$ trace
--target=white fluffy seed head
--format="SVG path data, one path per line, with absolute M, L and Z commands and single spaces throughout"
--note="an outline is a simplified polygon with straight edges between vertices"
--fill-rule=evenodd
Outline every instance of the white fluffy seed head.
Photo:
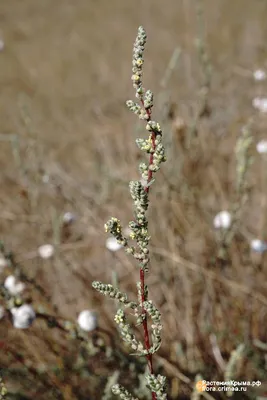
M 117 242 L 116 238 L 112 237 L 111 237 L 106 240 L 106 248 L 111 251 L 114 252 L 115 252 L 121 249 L 123 246 Z
M 252 102 L 253 107 L 259 110 L 260 112 L 265 113 L 267 112 L 267 98 L 257 97 L 253 99 Z
M 256 148 L 258 152 L 258 153 L 262 154 L 267 153 L 267 140 L 261 140 L 261 141 L 257 143 Z
M 13 318 L 13 324 L 15 328 L 20 329 L 25 329 L 29 327 L 33 322 L 36 317 L 36 315 L 33 309 L 30 305 L 26 304 L 23 305 L 19 307 L 17 307 L 12 308 L 11 311 Z
M 214 227 L 217 229 L 229 229 L 231 225 L 232 219 L 231 214 L 227 211 L 220 211 L 215 217 L 213 221 Z
M 11 275 L 5 279 L 4 286 L 9 292 L 11 295 L 15 296 L 21 293 L 25 288 L 25 284 L 21 282 L 16 281 L 16 280 L 15 276 Z
M 256 252 L 261 253 L 267 250 L 267 243 L 259 239 L 253 239 L 250 243 L 251 250 L 252 250 Z
M 38 249 L 38 253 L 40 257 L 44 259 L 48 259 L 52 257 L 54 255 L 55 251 L 55 249 L 53 245 L 49 244 L 47 244 L 40 246 Z
M 261 69 L 258 69 L 254 71 L 253 76 L 256 81 L 262 81 L 266 79 L 266 73 L 265 71 Z
M 79 315 L 77 320 L 78 322 L 79 327 L 83 330 L 88 332 L 93 330 L 97 328 L 97 316 L 95 312 L 88 310 L 83 310 Z
M 67 212 L 63 214 L 62 220 L 64 224 L 70 224 L 74 222 L 76 218 L 74 214 L 70 212 Z

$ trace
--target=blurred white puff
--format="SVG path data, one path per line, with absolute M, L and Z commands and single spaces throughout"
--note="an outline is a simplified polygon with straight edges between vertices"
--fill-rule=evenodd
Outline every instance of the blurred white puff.
M 21 293 L 25 288 L 25 284 L 21 282 L 17 282 L 15 276 L 11 275 L 5 279 L 4 286 L 9 292 L 11 295 L 15 296 Z
M 13 324 L 15 328 L 20 329 L 25 329 L 31 326 L 36 317 L 36 315 L 33 309 L 30 305 L 26 304 L 23 305 L 19 307 L 17 307 L 12 308 L 11 311 L 13 318 Z
M 254 252 L 262 253 L 267 250 L 267 243 L 259 239 L 253 239 L 250 243 L 251 250 L 256 251 Z
M 257 97 L 253 99 L 252 103 L 253 107 L 259 110 L 260 112 L 265 113 L 267 112 L 267 98 L 266 98 Z
M 55 249 L 53 245 L 49 244 L 47 244 L 40 246 L 38 249 L 38 253 L 40 257 L 44 259 L 48 259 L 52 257 L 54 255 Z
M 220 211 L 215 217 L 213 221 L 213 224 L 216 229 L 221 229 L 219 228 L 225 229 L 229 229 L 231 225 L 232 219 L 231 214 L 227 211 Z
M 93 330 L 97 328 L 97 316 L 95 312 L 88 310 L 83 310 L 79 315 L 77 320 L 79 325 L 81 329 L 88 332 Z
M 116 238 L 112 237 L 109 237 L 106 241 L 106 248 L 109 250 L 113 252 L 115 252 L 121 249 L 123 246 L 117 242 Z
M 261 141 L 257 143 L 256 148 L 258 152 L 258 153 L 262 154 L 267 153 L 267 140 L 261 140 Z
M 65 212 L 62 218 L 64 224 L 69 224 L 73 223 L 76 219 L 76 218 L 74 214 L 70 212 L 66 212 L 66 214 Z
M 254 71 L 253 76 L 256 81 L 262 81 L 266 79 L 266 72 L 262 69 L 258 69 Z

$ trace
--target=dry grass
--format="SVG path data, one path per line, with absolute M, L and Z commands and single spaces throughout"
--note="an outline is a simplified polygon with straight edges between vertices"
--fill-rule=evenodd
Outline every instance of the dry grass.
M 1 367 L 5 370 L 7 386 L 13 392 L 19 391 L 21 396 L 13 398 L 68 399 L 101 398 L 106 376 L 118 368 L 119 361 L 126 371 L 130 360 L 124 353 L 111 359 L 104 353 L 115 345 L 122 350 L 113 322 L 114 305 L 104 300 L 90 288 L 93 280 L 110 281 L 115 270 L 122 289 L 134 294 L 136 267 L 124 253 L 110 254 L 105 247 L 104 223 L 111 214 L 126 222 L 131 218 L 131 202 L 127 189 L 128 181 L 137 177 L 137 165 L 140 155 L 133 142 L 138 130 L 132 115 L 126 110 L 125 101 L 133 96 L 130 79 L 131 49 L 137 27 L 143 23 L 149 36 L 145 66 L 145 83 L 155 94 L 168 95 L 169 115 L 163 115 L 162 102 L 154 111 L 158 120 L 164 120 L 163 127 L 174 154 L 164 166 L 151 193 L 150 224 L 152 240 L 152 271 L 148 281 L 152 296 L 163 315 L 164 330 L 163 343 L 158 363 L 170 378 L 170 399 L 189 398 L 195 374 L 200 371 L 205 378 L 222 379 L 223 371 L 232 351 L 242 342 L 249 350 L 237 378 L 263 381 L 267 353 L 255 347 L 255 339 L 267 343 L 266 326 L 267 301 L 266 256 L 256 257 L 249 250 L 249 241 L 255 237 L 263 237 L 266 227 L 262 219 L 266 212 L 266 165 L 255 151 L 255 161 L 249 175 L 250 197 L 243 211 L 239 230 L 230 248 L 229 261 L 223 270 L 214 262 L 218 246 L 212 223 L 214 215 L 222 209 L 228 209 L 233 202 L 235 169 L 234 147 L 241 128 L 254 112 L 251 105 L 252 98 L 265 90 L 266 84 L 257 85 L 250 74 L 258 65 L 266 67 L 266 20 L 267 6 L 264 1 L 224 0 L 206 0 L 204 10 L 206 41 L 213 67 L 212 86 L 210 97 L 211 115 L 198 120 L 198 134 L 188 151 L 184 138 L 196 113 L 202 76 L 194 41 L 197 33 L 195 1 L 149 0 L 132 3 L 120 0 L 76 1 L 61 0 L 40 2 L 11 0 L 0 4 L 1 31 L 6 47 L 0 55 L 1 110 L 0 183 L 0 233 L 6 248 L 12 251 L 24 271 L 44 288 L 51 299 L 49 303 L 29 284 L 27 294 L 34 304 L 43 304 L 47 312 L 58 314 L 73 320 L 84 307 L 98 310 L 101 330 L 92 338 L 93 342 L 102 338 L 107 348 L 101 347 L 100 353 L 83 358 L 80 342 L 67 340 L 57 329 L 48 329 L 43 321 L 37 321 L 30 330 L 20 332 L 13 329 L 10 320 L 1 322 Z M 173 51 L 178 46 L 182 49 L 178 65 L 164 93 L 159 84 Z M 58 246 L 56 257 L 51 261 L 41 261 L 36 252 L 40 244 L 57 242 Z M 73 211 L 79 218 L 68 230 L 59 231 L 57 221 L 65 211 Z M 255 114 L 254 128 L 255 141 L 264 137 L 267 117 Z M 259 392 L 266 395 L 267 387 L 262 385 Z M 128 380 L 136 378 L 136 371 L 132 373 Z M 49 177 L 48 183 L 43 182 L 43 176 Z M 26 359 L 28 369 L 22 368 Z

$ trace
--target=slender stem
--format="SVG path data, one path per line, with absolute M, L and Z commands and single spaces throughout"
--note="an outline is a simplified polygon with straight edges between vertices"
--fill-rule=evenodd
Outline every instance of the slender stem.
M 140 269 L 140 275 L 141 289 L 142 309 L 142 314 L 146 316 L 145 317 L 142 324 L 143 324 L 144 333 L 145 347 L 148 351 L 150 347 L 150 342 L 148 329 L 146 312 L 143 306 L 143 304 L 145 300 L 145 289 L 144 291 L 145 283 L 145 274 L 143 269 Z M 149 370 L 152 375 L 153 373 L 153 372 L 152 354 L 149 354 L 145 357 L 147 358 Z M 152 392 L 152 400 L 156 400 L 157 399 L 156 394 L 155 392 Z
M 145 294 L 145 271 L 141 267 L 140 272 L 141 294 L 141 301 L 142 315 L 144 315 L 144 318 L 142 323 L 144 332 L 144 337 L 146 351 L 150 349 L 150 341 L 147 320 L 147 314 L 144 308 Z M 152 354 L 149 354 L 146 356 L 150 373 L 153 374 L 153 369 Z M 149 169 L 147 183 L 149 184 L 153 176 L 153 172 Z M 153 151 L 155 148 L 155 134 L 156 133 L 152 132 L 152 143 Z M 153 154 L 154 153 L 150 154 L 149 162 L 149 166 L 153 164 Z M 151 117 L 151 110 L 146 110 L 148 117 L 148 121 L 150 121 Z M 156 392 L 152 392 L 152 400 L 157 400 Z M 145 186 L 145 191 L 148 195 L 149 191 L 149 186 Z M 141 98 L 141 102 L 144 107 L 144 102 Z

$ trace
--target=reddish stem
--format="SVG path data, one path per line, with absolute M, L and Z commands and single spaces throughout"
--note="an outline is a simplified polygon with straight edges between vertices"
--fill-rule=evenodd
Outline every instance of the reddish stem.
M 144 270 L 140 268 L 140 273 L 141 291 L 142 313 L 145 317 L 142 324 L 143 324 L 144 333 L 145 347 L 148 351 L 150 348 L 150 342 L 148 329 L 146 312 L 144 308 L 143 304 L 145 300 L 145 294 L 144 296 L 145 290 L 144 291 L 145 283 L 145 277 Z M 153 374 L 152 354 L 149 354 L 146 356 L 150 373 Z M 152 392 L 152 400 L 156 400 L 157 399 L 156 394 L 155 392 Z
M 147 318 L 147 314 L 145 308 L 144 310 L 145 292 L 145 273 L 144 269 L 140 269 L 141 296 L 141 301 L 142 315 L 144 315 L 144 318 L 142 323 L 144 332 L 144 337 L 146 351 L 150 349 L 150 341 L 148 329 Z M 151 374 L 153 374 L 152 354 L 149 354 L 146 356 L 150 373 Z M 149 184 L 153 176 L 153 172 L 149 169 L 147 183 Z M 154 151 L 155 149 L 155 136 L 156 136 L 154 132 L 152 132 L 152 145 Z M 150 154 L 149 162 L 149 166 L 153 164 L 153 154 L 154 153 Z M 148 122 L 150 121 L 151 117 L 151 110 L 146 110 L 148 117 Z M 156 392 L 152 392 L 152 400 L 157 400 Z M 148 186 L 144 189 L 147 194 L 149 193 L 149 186 Z M 144 102 L 141 98 L 141 102 L 144 107 Z

